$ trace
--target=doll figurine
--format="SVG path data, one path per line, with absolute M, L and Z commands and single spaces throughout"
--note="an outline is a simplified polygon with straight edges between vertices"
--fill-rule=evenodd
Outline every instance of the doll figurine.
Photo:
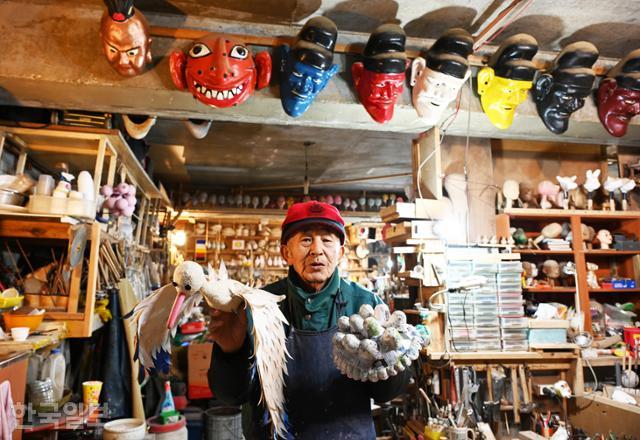
M 600 249 L 610 249 L 610 245 L 611 245 L 613 241 L 611 232 L 609 230 L 605 229 L 600 229 L 602 230 L 599 230 L 596 236 L 597 243 L 599 244 Z
M 528 261 L 522 262 L 524 281 L 525 287 L 535 287 L 535 279 L 538 275 L 538 269 L 537 265 Z
M 599 266 L 593 263 L 589 262 L 586 263 L 587 267 L 587 283 L 590 289 L 598 289 L 601 287 L 598 283 L 597 276 L 595 271 L 599 268 Z
M 579 186 L 576 182 L 577 176 L 573 175 L 575 176 L 569 177 L 555 176 L 562 190 L 562 205 L 563 209 L 569 209 L 569 191 L 576 189 Z
M 610 211 L 616 211 L 615 202 L 615 192 L 620 189 L 623 184 L 623 180 L 619 178 L 608 176 L 606 180 L 603 185 L 604 189 L 608 192 L 609 196 L 609 202 L 608 207 Z
M 533 91 L 538 113 L 548 130 L 556 134 L 562 134 L 568 129 L 569 121 L 571 114 L 583 107 L 585 100 L 591 92 L 595 79 L 595 73 L 592 68 L 599 55 L 597 48 L 591 43 L 584 41 L 580 41 L 567 45 L 553 61 L 550 72 L 542 74 L 536 79 Z
M 640 113 L 640 49 L 636 49 L 628 54 L 609 71 L 606 77 L 600 83 L 597 96 L 598 115 L 606 130 L 613 136 L 620 137 L 625 135 L 631 119 Z
M 550 259 L 544 261 L 542 265 L 542 272 L 546 277 L 548 283 L 550 287 L 555 287 L 556 281 L 560 276 L 560 271 L 558 262 L 554 260 Z
M 509 179 L 504 181 L 502 191 L 505 200 L 504 203 L 504 210 L 511 209 L 514 205 L 514 201 L 518 201 L 519 191 L 519 186 L 518 182 L 514 180 Z
M 628 211 L 628 193 L 636 187 L 636 183 L 633 179 L 625 178 L 621 178 L 622 182 L 620 188 L 622 195 L 622 207 L 623 211 Z
M 541 208 L 537 200 L 536 195 L 532 186 L 528 184 L 524 183 L 520 183 L 519 188 L 519 197 L 521 201 L 523 208 Z
M 405 52 L 405 46 L 406 36 L 404 31 L 398 24 L 385 24 L 378 27 L 371 35 L 363 53 L 363 62 L 357 62 L 352 65 L 352 76 L 360 101 L 373 119 L 379 123 L 385 123 L 392 119 L 395 105 L 398 98 L 402 93 L 404 85 L 406 68 L 408 63 Z
M 306 112 L 316 97 L 325 87 L 338 70 L 338 65 L 333 63 L 333 56 L 338 33 L 335 23 L 326 17 L 319 16 L 309 19 L 300 31 L 296 41 L 291 48 L 286 45 L 281 46 L 280 81 L 280 98 L 283 109 L 289 116 L 297 117 Z
M 546 180 L 541 182 L 538 186 L 538 192 L 541 196 L 540 207 L 543 209 L 549 209 L 553 207 L 553 205 L 549 199 L 555 200 L 559 192 L 560 187 L 552 183 L 551 181 Z
M 152 40 L 149 34 L 149 26 L 144 16 L 138 9 L 134 8 L 133 0 L 105 0 L 107 8 L 102 17 L 100 25 L 100 34 L 103 52 L 112 68 L 121 75 L 127 77 L 135 76 L 144 72 L 147 65 L 152 62 L 151 47 Z
M 478 73 L 477 81 L 478 85 L 477 91 L 481 98 L 482 107 L 492 124 L 500 129 L 506 129 L 510 127 L 513 121 L 516 107 L 525 101 L 537 69 L 531 61 L 539 48 L 535 38 L 527 34 L 517 34 L 506 39 L 489 59 L 488 66 L 481 69 Z
M 437 124 L 450 103 L 455 101 L 462 86 L 470 74 L 468 58 L 473 51 L 473 38 L 466 30 L 455 28 L 447 31 L 435 42 L 428 52 L 425 59 L 417 56 L 412 63 L 412 67 L 410 83 L 413 88 L 412 93 L 412 102 L 420 118 L 427 124 Z
M 600 188 L 601 184 L 599 178 L 601 172 L 600 168 L 595 170 L 586 170 L 586 178 L 585 182 L 583 186 L 587 192 L 587 209 L 589 210 L 593 209 L 593 195 L 596 190 Z

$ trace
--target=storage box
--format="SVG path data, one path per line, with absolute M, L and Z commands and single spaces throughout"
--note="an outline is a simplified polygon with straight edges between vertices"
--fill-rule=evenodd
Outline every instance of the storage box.
M 529 335 L 528 339 L 530 344 L 548 344 L 552 343 L 554 344 L 567 343 L 567 329 L 561 328 L 531 328 L 529 331 Z
M 214 397 L 210 389 L 208 381 L 208 371 L 210 366 L 213 343 L 191 343 L 188 348 L 188 399 L 201 399 Z
M 44 214 L 63 215 L 67 213 L 67 208 L 68 198 L 56 198 L 51 196 L 39 195 L 33 195 L 29 197 L 29 202 L 27 206 L 28 212 L 33 213 Z

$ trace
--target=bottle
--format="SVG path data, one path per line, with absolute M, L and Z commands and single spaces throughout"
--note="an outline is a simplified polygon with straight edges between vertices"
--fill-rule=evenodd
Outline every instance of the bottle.
M 164 400 L 162 404 L 160 417 L 161 416 L 164 424 L 176 423 L 179 419 L 179 413 L 180 412 L 176 411 L 174 401 L 172 395 L 170 383 L 169 381 L 165 381 L 165 395 Z
M 43 367 L 41 378 L 44 380 L 49 377 L 53 385 L 53 399 L 56 403 L 63 398 L 65 380 L 66 364 L 65 358 L 60 349 L 57 348 L 52 350 L 50 356 L 45 361 Z

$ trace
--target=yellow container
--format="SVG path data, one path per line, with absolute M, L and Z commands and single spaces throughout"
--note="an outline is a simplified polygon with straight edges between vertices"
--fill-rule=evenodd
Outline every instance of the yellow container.
M 5 308 L 10 308 L 17 307 L 21 306 L 24 299 L 24 296 L 19 296 L 15 297 L 10 297 L 6 298 L 4 297 L 0 297 L 0 309 Z
M 44 318 L 44 314 L 36 315 L 31 315 L 8 313 L 4 313 L 3 315 L 5 326 L 5 330 L 10 331 L 14 327 L 29 327 L 31 331 L 36 331 L 42 322 Z

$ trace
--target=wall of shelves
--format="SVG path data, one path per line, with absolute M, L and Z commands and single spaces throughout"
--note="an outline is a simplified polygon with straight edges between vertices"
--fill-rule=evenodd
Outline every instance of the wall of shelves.
M 537 299 L 546 301 L 559 300 L 573 305 L 573 299 L 577 288 L 581 308 L 585 315 L 585 330 L 591 330 L 591 319 L 588 300 L 594 299 L 600 302 L 635 302 L 636 309 L 640 309 L 640 287 L 623 289 L 607 288 L 592 289 L 587 282 L 587 261 L 598 265 L 596 272 L 598 279 L 615 276 L 633 279 L 640 283 L 640 250 L 593 249 L 592 244 L 584 241 L 581 232 L 581 224 L 592 226 L 595 230 L 608 229 L 612 234 L 617 233 L 635 237 L 640 236 L 640 212 L 634 211 L 608 211 L 520 209 L 515 208 L 498 215 L 496 221 L 498 237 L 508 237 L 510 227 L 522 227 L 529 236 L 538 234 L 545 225 L 555 222 L 562 223 L 569 223 L 573 238 L 572 250 L 562 251 L 527 249 L 515 249 L 514 252 L 519 252 L 523 260 L 540 263 L 546 259 L 556 259 L 560 261 L 574 261 L 577 271 L 577 286 L 557 286 L 550 288 L 530 287 L 523 290 L 529 294 L 535 294 Z

